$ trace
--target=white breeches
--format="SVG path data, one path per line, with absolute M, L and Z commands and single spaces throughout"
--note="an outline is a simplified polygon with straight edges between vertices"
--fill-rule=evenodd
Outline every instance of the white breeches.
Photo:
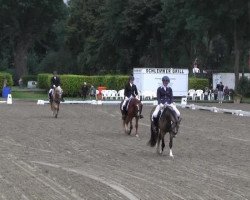
M 155 110 L 152 115 L 152 121 L 154 116 L 155 119 L 156 118 L 160 110 L 164 108 L 164 105 L 162 104 L 158 104 L 160 105 L 157 105 Z M 168 104 L 166 105 L 171 106 L 176 113 L 178 117 L 180 117 L 180 113 L 175 104 L 171 103 L 173 104 Z
M 123 110 L 123 109 L 126 104 L 128 100 L 132 98 L 132 95 L 130 98 L 126 97 L 125 98 L 121 107 L 121 110 Z

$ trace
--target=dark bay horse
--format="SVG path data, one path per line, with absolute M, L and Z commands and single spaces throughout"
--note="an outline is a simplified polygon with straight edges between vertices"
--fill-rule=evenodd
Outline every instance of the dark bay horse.
M 135 125 L 136 137 L 138 137 L 138 123 L 142 110 L 143 105 L 142 105 L 141 101 L 136 98 L 131 98 L 128 103 L 126 116 L 125 117 L 123 120 L 123 126 L 126 134 L 130 135 L 133 128 L 133 124 L 132 121 L 134 117 L 135 119 Z M 120 105 L 120 110 L 121 108 L 121 104 L 122 106 L 123 100 Z M 130 126 L 129 128 L 129 124 L 130 122 Z M 121 112 L 122 114 L 122 109 Z
M 52 95 L 52 101 L 50 103 L 51 109 L 53 113 L 53 115 L 56 119 L 57 118 L 59 110 L 61 97 L 61 92 L 59 88 L 57 86 L 54 90 L 54 91 Z
M 176 135 L 178 133 L 180 122 L 181 121 L 177 116 L 174 110 L 169 106 L 164 106 L 164 108 L 161 112 L 161 114 L 158 121 L 158 128 L 156 129 L 152 128 L 154 127 L 153 123 L 151 119 L 152 113 L 154 112 L 155 108 L 155 106 L 152 110 L 150 115 L 151 127 L 151 137 L 148 143 L 151 147 L 154 147 L 156 144 L 157 142 L 157 150 L 158 154 L 162 154 L 163 150 L 164 150 L 165 144 L 164 138 L 167 132 L 169 132 L 170 138 L 169 145 L 170 151 L 169 155 L 171 156 L 169 157 L 173 157 L 172 149 L 173 143 L 173 139 Z M 159 146 L 160 144 L 160 141 L 162 141 L 161 148 L 161 150 Z

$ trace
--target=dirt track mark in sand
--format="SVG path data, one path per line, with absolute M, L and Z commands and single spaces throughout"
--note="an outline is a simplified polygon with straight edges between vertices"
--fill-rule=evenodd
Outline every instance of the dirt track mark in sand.
M 97 177 L 81 170 L 72 169 L 68 168 L 62 166 L 49 163 L 40 162 L 34 161 L 32 161 L 32 163 L 47 166 L 52 167 L 63 170 L 68 172 L 72 172 L 78 174 L 82 176 L 84 176 L 101 183 L 110 187 L 119 192 L 129 199 L 132 200 L 139 200 L 139 198 L 138 198 L 130 192 L 128 188 L 124 188 L 123 186 L 119 186 L 119 184 L 117 183 L 112 183 L 103 179 L 99 177 Z

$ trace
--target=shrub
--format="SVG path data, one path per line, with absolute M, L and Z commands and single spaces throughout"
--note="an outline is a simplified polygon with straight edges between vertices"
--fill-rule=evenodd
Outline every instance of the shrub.
M 37 79 L 38 83 L 38 87 L 41 89 L 46 89 L 47 91 L 50 87 L 50 76 L 53 76 L 49 74 L 38 74 Z
M 11 87 L 12 85 L 13 87 L 13 79 L 11 74 L 9 73 L 4 72 L 0 72 L 0 86 L 1 90 L 2 90 L 4 82 L 4 79 L 7 79 L 7 86 Z
M 85 81 L 89 85 L 93 85 L 96 89 L 100 86 L 104 86 L 108 88 L 106 89 L 111 89 L 118 90 L 123 89 L 126 82 L 128 78 L 127 76 L 112 75 L 100 76 L 92 76 L 76 75 L 68 74 L 66 75 L 59 75 L 61 79 L 62 88 L 65 96 L 69 96 L 73 97 L 78 96 L 81 88 L 81 87 Z M 52 76 L 52 74 L 39 74 L 38 77 L 38 87 L 42 89 L 47 89 L 47 91 L 50 87 L 50 80 Z
M 239 95 L 240 94 L 245 97 L 250 97 L 250 80 L 246 77 L 244 76 L 240 78 L 238 85 L 236 89 L 236 91 Z
M 209 87 L 209 80 L 204 78 L 200 78 L 192 77 L 193 78 L 189 78 L 188 83 L 189 81 L 189 89 L 193 89 L 197 90 L 198 89 L 202 89 L 202 90 L 206 87 L 210 88 Z

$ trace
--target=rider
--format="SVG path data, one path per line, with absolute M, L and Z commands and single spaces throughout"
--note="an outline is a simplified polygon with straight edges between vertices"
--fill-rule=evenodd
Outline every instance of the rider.
M 171 106 L 176 113 L 179 119 L 180 119 L 180 114 L 179 110 L 178 110 L 173 102 L 173 93 L 172 88 L 167 85 L 170 83 L 170 80 L 168 76 L 164 76 L 163 75 L 162 80 L 163 85 L 159 87 L 158 86 L 157 93 L 157 98 L 158 104 L 155 109 L 155 110 L 152 115 L 152 121 L 155 128 L 159 127 L 158 126 L 158 121 L 160 114 L 160 112 L 159 111 L 163 109 L 165 103 L 165 105 L 167 105 Z
M 124 93 L 125 98 L 123 102 L 122 107 L 121 106 L 123 118 L 125 117 L 126 113 L 126 107 L 128 100 L 132 98 L 136 98 L 139 99 L 138 95 L 138 91 L 136 85 L 132 82 L 134 82 L 134 78 L 132 74 L 131 76 L 130 74 L 128 82 L 125 86 Z M 144 118 L 143 117 L 140 113 L 140 118 Z
M 62 93 L 63 92 L 61 88 L 61 83 L 60 78 L 57 73 L 57 71 L 54 71 L 53 74 L 53 78 L 52 76 L 50 83 L 51 81 L 51 89 L 49 91 L 49 99 L 51 103 L 52 99 L 52 95 L 54 90 L 54 88 L 59 87 L 59 89 L 61 92 L 61 101 L 64 102 L 63 96 Z

